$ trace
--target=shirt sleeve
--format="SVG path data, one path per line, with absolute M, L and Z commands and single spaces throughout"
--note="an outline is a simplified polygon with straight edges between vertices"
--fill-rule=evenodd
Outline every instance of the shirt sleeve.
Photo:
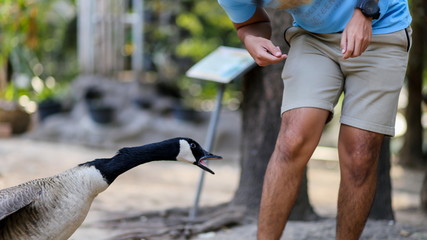
M 245 21 L 251 18 L 255 12 L 256 8 L 256 6 L 249 0 L 244 1 L 240 0 L 218 0 L 218 2 L 223 9 L 224 9 L 228 16 L 232 21 L 236 23 L 240 23 Z

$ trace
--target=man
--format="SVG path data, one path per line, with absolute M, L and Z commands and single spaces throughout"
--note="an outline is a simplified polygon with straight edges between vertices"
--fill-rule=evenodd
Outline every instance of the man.
M 403 84 L 410 44 L 411 30 L 409 26 L 411 21 L 407 1 L 402 0 L 313 0 L 309 3 L 287 9 L 294 18 L 294 26 L 285 31 L 285 40 L 291 45 L 288 55 L 284 54 L 270 41 L 271 29 L 269 18 L 262 6 L 279 8 L 289 4 L 297 4 L 304 1 L 290 0 L 218 0 L 234 23 L 239 37 L 258 65 L 263 66 L 277 63 L 287 58 L 282 76 L 284 84 L 281 127 L 274 151 L 269 162 L 264 181 L 258 224 L 258 240 L 272 240 L 280 238 L 297 195 L 304 169 L 320 139 L 325 124 L 330 120 L 341 93 L 344 93 L 338 147 L 340 161 L 341 179 L 339 190 L 336 238 L 344 240 L 358 239 L 363 231 L 375 193 L 377 161 L 384 135 L 394 136 L 394 125 L 399 93 Z

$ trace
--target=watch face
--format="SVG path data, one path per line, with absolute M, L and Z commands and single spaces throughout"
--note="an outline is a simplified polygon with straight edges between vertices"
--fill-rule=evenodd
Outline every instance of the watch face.
M 367 1 L 363 7 L 363 10 L 368 14 L 376 14 L 378 11 L 379 10 L 378 3 L 374 1 Z

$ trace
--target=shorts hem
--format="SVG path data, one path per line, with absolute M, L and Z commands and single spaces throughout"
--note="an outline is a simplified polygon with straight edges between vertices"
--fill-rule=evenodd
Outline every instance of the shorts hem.
M 315 102 L 317 103 L 311 102 L 303 102 L 305 103 L 286 104 L 281 106 L 281 114 L 282 114 L 287 111 L 294 109 L 301 108 L 316 108 L 323 109 L 329 111 L 333 114 L 334 110 L 334 106 L 332 104 L 325 102 Z
M 394 127 L 387 126 L 371 122 L 367 122 L 362 120 L 346 116 L 341 116 L 341 118 L 340 122 L 343 124 L 358 128 L 365 130 L 382 134 L 393 137 L 395 135 L 395 131 Z

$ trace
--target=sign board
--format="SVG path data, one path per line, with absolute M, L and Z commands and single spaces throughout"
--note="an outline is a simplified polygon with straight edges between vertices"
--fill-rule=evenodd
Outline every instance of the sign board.
M 189 77 L 204 80 L 208 80 L 217 82 L 222 83 L 228 83 L 241 75 L 256 65 L 253 59 L 250 55 L 245 49 L 221 46 L 197 63 L 186 72 L 186 75 Z

